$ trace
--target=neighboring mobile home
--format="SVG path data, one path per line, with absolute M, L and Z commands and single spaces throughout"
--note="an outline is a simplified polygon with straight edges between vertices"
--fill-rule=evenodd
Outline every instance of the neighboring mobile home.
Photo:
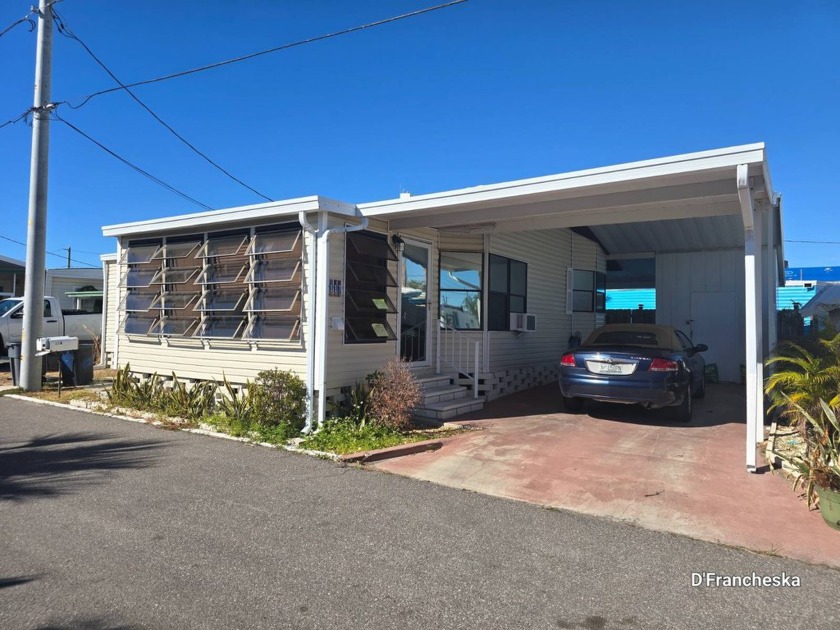
M 475 393 L 462 404 L 439 402 L 440 417 L 477 407 L 482 401 L 556 379 L 559 357 L 578 333 L 583 338 L 604 321 L 606 261 L 645 257 L 656 259 L 656 321 L 693 331 L 695 341 L 706 343 L 723 379 L 738 380 L 742 364 L 747 374 L 748 422 L 747 465 L 755 468 L 754 446 L 763 428 L 762 361 L 775 341 L 775 289 L 783 275 L 780 200 L 771 185 L 763 143 L 569 173 L 357 205 L 317 196 L 104 227 L 103 234 L 118 238 L 117 258 L 102 261 L 106 269 L 107 343 L 114 367 L 128 364 L 139 374 L 176 372 L 180 378 L 244 381 L 274 366 L 294 371 L 306 381 L 318 422 L 326 416 L 326 401 L 396 356 L 405 357 L 420 374 L 449 373 Z

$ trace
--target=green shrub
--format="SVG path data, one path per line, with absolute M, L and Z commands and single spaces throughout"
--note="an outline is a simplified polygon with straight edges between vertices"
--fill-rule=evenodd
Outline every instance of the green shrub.
M 407 437 L 399 431 L 385 426 L 373 424 L 362 426 L 358 425 L 355 418 L 349 417 L 339 417 L 325 421 L 317 432 L 307 437 L 300 445 L 303 448 L 340 454 L 345 454 L 394 446 L 405 442 Z
M 224 388 L 227 394 L 221 398 L 217 406 L 219 412 L 230 421 L 232 421 L 244 427 L 250 426 L 253 408 L 253 394 L 249 380 L 244 387 L 238 390 L 223 375 L 223 380 Z
M 206 381 L 195 383 L 190 387 L 178 379 L 177 375 L 173 371 L 171 387 L 164 387 L 159 397 L 162 411 L 168 415 L 197 420 L 209 414 L 215 405 L 215 398 L 218 387 L 218 383 Z
M 383 369 L 375 374 L 371 382 L 369 401 L 370 412 L 374 423 L 394 429 L 405 430 L 411 426 L 413 412 L 420 400 L 420 388 L 409 368 L 406 361 L 395 359 L 385 365 Z
M 253 424 L 263 428 L 272 428 L 285 427 L 285 431 L 289 437 L 300 433 L 305 423 L 306 401 L 306 386 L 303 380 L 292 372 L 275 369 L 259 372 L 256 381 L 247 389 L 253 397 L 251 415 Z
M 143 380 L 139 380 L 130 373 L 130 365 L 127 364 L 123 369 L 117 371 L 110 389 L 106 393 L 110 402 L 115 405 L 133 408 L 143 411 L 150 411 L 195 421 L 212 412 L 217 388 L 217 384 L 210 382 L 200 382 L 189 387 L 178 379 L 177 375 L 173 372 L 171 386 L 166 386 L 157 373 Z
M 377 373 L 366 375 L 365 381 L 358 382 L 351 387 L 343 387 L 342 391 L 344 399 L 330 404 L 330 416 L 351 420 L 358 426 L 363 427 L 370 421 L 370 383 L 375 377 Z

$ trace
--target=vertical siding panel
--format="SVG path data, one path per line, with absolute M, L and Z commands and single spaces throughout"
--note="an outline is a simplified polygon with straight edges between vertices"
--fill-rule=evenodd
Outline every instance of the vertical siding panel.
M 657 256 L 656 277 L 657 305 L 657 323 L 673 326 L 686 332 L 694 331 L 695 342 L 708 344 L 710 348 L 707 358 L 717 363 L 722 380 L 738 381 L 740 377 L 739 365 L 744 361 L 745 336 L 744 307 L 743 254 L 740 249 L 699 253 L 661 254 Z
M 714 252 L 708 252 L 706 258 L 706 272 L 704 280 L 704 286 L 702 290 L 709 292 L 717 292 L 721 291 L 721 275 L 722 257 Z

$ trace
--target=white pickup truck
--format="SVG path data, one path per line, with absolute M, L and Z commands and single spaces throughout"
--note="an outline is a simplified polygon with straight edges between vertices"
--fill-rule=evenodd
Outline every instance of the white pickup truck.
M 101 335 L 101 314 L 78 311 L 62 311 L 57 299 L 53 297 L 44 297 L 44 304 L 42 337 L 49 337 L 66 335 L 80 338 L 80 342 L 90 341 Z M 0 355 L 6 356 L 8 345 L 20 343 L 23 319 L 24 297 L 12 297 L 0 300 Z

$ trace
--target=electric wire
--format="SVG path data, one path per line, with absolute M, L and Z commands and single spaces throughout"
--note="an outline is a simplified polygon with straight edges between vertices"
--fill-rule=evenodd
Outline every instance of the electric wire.
M 0 234 L 0 238 L 5 240 L 22 246 L 27 247 L 26 243 L 11 238 Z M 98 265 L 94 265 L 86 262 L 70 258 L 69 260 L 73 262 L 93 268 L 98 268 Z M 63 254 L 59 254 L 51 251 L 46 251 L 46 253 L 63 259 L 67 261 L 67 256 Z
M 127 166 L 164 188 L 178 195 L 186 200 L 207 210 L 214 209 L 181 191 L 119 155 L 71 123 L 60 116 L 53 109 L 52 117 L 65 125 L 97 146 L 101 149 Z
M 33 109 L 31 107 L 24 112 L 15 118 L 9 120 L 1 124 L 0 125 L 0 129 L 9 125 L 14 124 L 22 120 L 26 119 Z
M 223 61 L 213 63 L 187 70 L 146 80 L 126 84 L 120 87 L 116 87 L 103 90 L 81 97 L 81 103 L 74 105 L 67 101 L 62 101 L 57 104 L 66 104 L 73 109 L 78 109 L 82 107 L 95 97 L 129 88 L 161 82 L 252 59 L 257 57 L 340 36 L 379 26 L 457 5 L 469 0 L 453 0 L 446 3 L 422 9 L 377 21 L 326 34 L 305 39 Z
M 784 243 L 785 242 L 790 243 L 796 243 L 819 244 L 840 245 L 840 241 L 832 241 L 810 240 L 797 240 L 785 239 Z
M 0 37 L 5 35 L 15 27 L 20 24 L 25 22 L 29 22 L 29 32 L 33 32 L 36 27 L 36 23 L 31 18 L 32 15 L 37 12 L 33 7 L 26 16 L 16 21 L 9 26 L 0 33 Z
M 147 105 L 140 99 L 97 57 L 84 41 L 75 34 L 67 25 L 55 8 L 51 7 L 59 33 L 79 43 L 94 61 L 139 105 L 144 109 L 158 122 L 180 141 L 202 158 L 229 178 L 269 202 L 275 201 L 235 176 L 197 148 L 167 123 Z

